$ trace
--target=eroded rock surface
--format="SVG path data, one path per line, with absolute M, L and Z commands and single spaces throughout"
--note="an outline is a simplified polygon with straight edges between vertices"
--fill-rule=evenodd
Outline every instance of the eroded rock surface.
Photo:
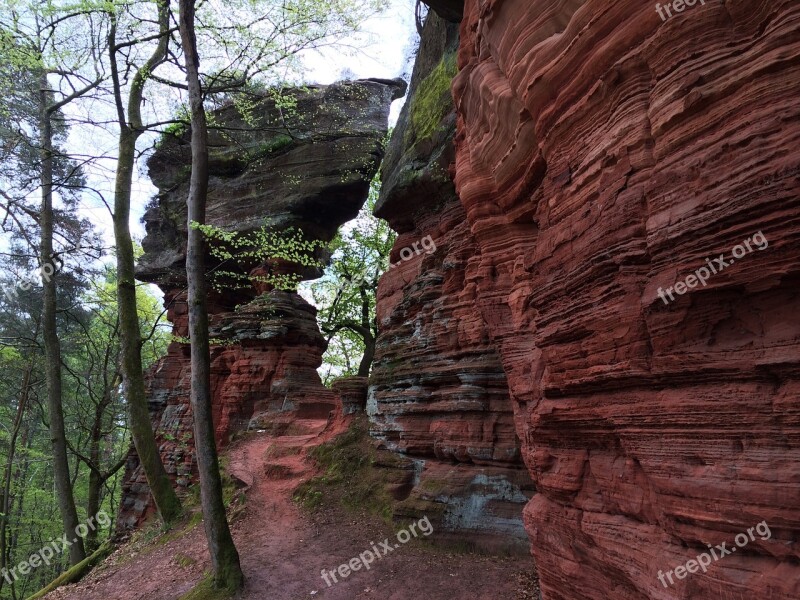
M 463 15 L 464 4 L 464 0 L 428 0 L 425 3 L 442 18 L 449 21 L 459 23 Z
M 800 597 L 800 324 L 796 315 L 800 292 L 800 174 L 797 149 L 800 145 L 800 5 L 792 0 L 702 3 L 662 21 L 650 3 L 624 1 L 466 0 L 454 94 L 458 123 L 455 180 L 477 250 L 470 262 L 475 301 L 507 375 L 524 459 L 538 490 L 524 512 L 545 600 L 746 597 L 793 599 Z M 760 231 L 769 247 L 747 253 L 666 304 L 659 294 L 720 256 Z M 771 529 L 700 572 L 662 583 L 659 577 L 725 541 L 728 547 L 762 521 Z
M 404 501 L 396 507 L 396 516 L 417 518 L 428 515 L 440 535 L 474 540 L 478 545 L 529 550 L 522 523 L 522 508 L 532 494 L 531 483 L 522 465 L 507 385 L 500 359 L 476 305 L 475 272 L 477 248 L 448 172 L 454 156 L 455 113 L 449 88 L 456 71 L 458 28 L 431 13 L 426 23 L 406 105 L 393 134 L 382 169 L 383 184 L 375 215 L 386 219 L 399 234 L 390 259 L 395 266 L 383 276 L 378 291 L 379 334 L 367 408 L 374 436 L 414 461 L 404 485 L 394 495 Z M 428 236 L 435 242 L 436 250 L 401 262 L 401 251 Z
M 390 103 L 406 89 L 402 81 L 364 80 L 288 91 L 294 108 L 278 110 L 269 94 L 248 111 L 246 120 L 234 105 L 214 112 L 210 121 L 218 125 L 211 135 L 210 185 L 208 199 L 208 223 L 232 232 L 249 233 L 265 224 L 276 229 L 297 228 L 310 238 L 329 242 L 340 225 L 355 216 L 366 199 L 369 183 L 381 161 Z M 338 396 L 323 386 L 317 373 L 326 345 L 316 323 L 316 309 L 296 294 L 267 289 L 258 276 L 272 266 L 260 264 L 225 264 L 223 268 L 254 276 L 244 288 L 209 289 L 209 300 L 214 420 L 218 445 L 224 446 L 234 434 L 248 428 L 284 429 L 293 418 L 323 418 L 342 409 Z M 193 442 L 189 396 L 191 380 L 185 283 L 186 198 L 191 159 L 187 133 L 165 139 L 147 164 L 159 194 L 145 216 L 147 231 L 137 277 L 161 286 L 176 339 L 148 377 L 150 405 L 166 469 L 182 487 L 188 484 L 194 469 Z M 120 527 L 134 527 L 150 506 L 149 491 L 134 452 L 127 467 Z M 221 266 L 218 259 L 207 256 L 209 273 Z M 314 272 L 300 274 L 313 278 Z

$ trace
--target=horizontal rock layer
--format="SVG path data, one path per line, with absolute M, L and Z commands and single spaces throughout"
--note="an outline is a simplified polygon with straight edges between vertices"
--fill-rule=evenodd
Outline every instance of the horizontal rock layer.
M 794 313 L 800 297 L 800 101 L 800 5 L 791 0 L 699 3 L 662 21 L 651 4 L 630 1 L 466 0 L 454 93 L 458 114 L 455 181 L 477 249 L 470 270 L 476 301 L 507 375 L 524 459 L 538 491 L 524 512 L 545 599 L 745 598 L 800 598 L 800 326 Z M 763 521 L 771 529 L 702 571 L 677 577 L 674 570 L 715 545 L 734 540 Z M 702 283 L 687 277 L 723 254 L 729 265 Z M 673 585 L 658 579 L 669 570 Z
M 396 508 L 396 517 L 429 516 L 437 530 L 485 546 L 528 549 L 522 522 L 522 508 L 533 492 L 521 460 L 507 384 L 500 360 L 476 304 L 476 291 L 473 282 L 477 249 L 448 172 L 454 157 L 452 141 L 455 129 L 455 115 L 450 92 L 458 40 L 457 27 L 431 13 L 426 22 L 407 101 L 390 142 L 382 170 L 383 183 L 375 214 L 386 219 L 399 234 L 390 261 L 397 265 L 382 276 L 377 302 L 379 329 L 367 407 L 373 433 L 385 446 L 415 459 L 415 475 L 395 497 L 404 500 Z M 408 252 L 401 252 L 429 235 L 437 248 L 401 262 Z
M 292 227 L 302 230 L 307 239 L 329 241 L 343 222 L 354 217 L 366 199 L 369 185 L 383 155 L 382 142 L 386 134 L 389 105 L 406 87 L 402 81 L 364 80 L 283 92 L 294 100 L 294 107 L 278 109 L 268 93 L 243 117 L 233 105 L 212 113 L 211 172 L 208 200 L 208 222 L 229 231 L 248 233 L 267 225 L 277 231 Z M 342 412 L 339 396 L 323 386 L 317 372 L 326 344 L 317 327 L 316 310 L 296 294 L 269 289 L 258 277 L 268 267 L 262 264 L 230 265 L 208 255 L 206 265 L 210 273 L 221 267 L 252 277 L 252 284 L 236 289 L 220 287 L 220 280 L 210 280 L 208 303 L 210 322 L 213 413 L 217 445 L 224 446 L 235 434 L 249 427 L 274 430 L 287 427 L 292 418 L 318 418 Z M 165 139 L 148 162 L 151 177 L 160 193 L 145 216 L 147 234 L 136 276 L 161 286 L 176 340 L 149 374 L 148 391 L 157 438 L 166 469 L 182 487 L 189 484 L 195 471 L 190 401 L 191 378 L 185 282 L 186 199 L 190 169 L 189 131 Z M 134 527 L 150 509 L 149 489 L 134 452 L 128 462 L 119 524 L 121 529 Z M 304 277 L 314 277 L 314 272 L 299 272 Z

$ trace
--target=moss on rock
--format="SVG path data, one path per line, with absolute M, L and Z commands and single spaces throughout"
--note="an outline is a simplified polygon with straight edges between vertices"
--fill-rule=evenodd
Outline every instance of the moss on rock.
M 409 113 L 410 119 L 410 126 L 406 132 L 405 141 L 407 145 L 430 138 L 436 132 L 442 120 L 451 110 L 452 104 L 450 100 L 450 87 L 453 79 L 458 72 L 455 52 L 451 52 L 444 55 L 442 59 L 427 77 L 421 82 L 412 99 Z

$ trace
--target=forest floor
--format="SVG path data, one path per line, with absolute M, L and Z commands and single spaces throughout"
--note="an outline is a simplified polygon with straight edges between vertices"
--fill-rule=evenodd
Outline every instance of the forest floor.
M 387 538 L 393 539 L 396 531 L 380 517 L 329 505 L 312 512 L 301 507 L 291 498 L 297 486 L 319 472 L 314 462 L 306 457 L 307 451 L 341 433 L 322 420 L 308 420 L 293 423 L 292 435 L 275 436 L 265 432 L 248 434 L 226 451 L 229 472 L 238 479 L 246 500 L 232 503 L 231 527 L 246 579 L 246 589 L 236 597 L 245 600 L 299 600 L 322 598 L 330 600 L 382 599 L 393 600 L 534 600 L 540 597 L 532 559 L 525 557 L 496 556 L 455 551 L 413 539 L 372 563 L 370 569 L 356 571 L 328 586 L 321 576 L 321 570 L 333 571 Z M 48 600 L 176 600 L 194 588 L 211 567 L 201 522 L 175 532 L 161 533 L 156 529 L 135 536 L 78 584 L 62 588 L 47 596 Z

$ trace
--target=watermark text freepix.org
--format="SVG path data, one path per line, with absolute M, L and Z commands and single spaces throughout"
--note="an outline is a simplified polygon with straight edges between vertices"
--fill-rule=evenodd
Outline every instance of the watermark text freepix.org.
M 79 538 L 84 538 L 90 530 L 95 532 L 97 524 L 105 528 L 111 524 L 111 520 L 107 513 L 100 511 L 97 515 L 88 519 L 86 523 L 79 524 L 74 531 L 75 536 L 71 541 L 66 533 L 60 538 L 52 540 L 35 553 L 30 555 L 28 559 L 19 563 L 11 569 L 1 569 L 0 574 L 10 585 L 21 576 L 25 576 L 43 564 L 50 566 L 52 560 L 61 555 L 64 551 L 77 542 Z
M 396 263 L 390 263 L 388 257 L 384 259 L 383 264 L 385 272 L 392 269 L 422 253 L 431 254 L 438 249 L 430 234 L 408 246 L 404 247 L 400 250 L 399 255 L 401 260 Z M 340 291 L 352 285 L 359 285 L 366 280 L 366 274 L 357 274 L 352 279 L 342 282 L 339 288 Z
M 38 283 L 37 278 L 35 274 L 31 274 L 22 278 L 12 286 L 4 286 L 2 291 L 9 301 L 13 301 L 19 293 L 19 290 L 26 291 Z M 39 271 L 41 281 L 49 282 L 52 275 L 63 268 L 63 261 L 55 256 L 53 260 L 43 264 Z M 56 266 L 56 262 L 61 263 Z
M 664 22 L 668 17 L 672 16 L 671 8 L 677 12 L 683 12 L 688 7 L 694 6 L 699 1 L 697 0 L 673 0 L 672 2 L 668 2 L 663 6 L 659 3 L 656 4 L 656 11 Z M 705 5 L 705 0 L 699 0 L 701 5 Z M 666 12 L 666 17 L 664 13 L 664 12 Z
M 704 288 L 712 274 L 717 274 L 730 265 L 734 264 L 735 260 L 743 257 L 754 250 L 753 244 L 757 250 L 765 250 L 769 244 L 763 233 L 760 231 L 732 249 L 732 258 L 726 259 L 725 254 L 720 254 L 718 258 L 713 259 L 705 258 L 708 267 L 704 266 L 696 270 L 694 274 L 688 275 L 684 280 L 664 290 L 660 286 L 656 292 L 666 305 L 675 300 L 674 292 L 682 296 L 688 289 L 696 287 L 700 283 Z
M 658 571 L 658 578 L 664 588 L 668 587 L 665 577 L 669 580 L 670 585 L 675 583 L 672 576 L 674 572 L 675 578 L 684 579 L 690 573 L 696 573 L 700 568 L 705 574 L 712 560 L 716 561 L 727 555 L 731 554 L 739 548 L 746 546 L 749 542 L 755 540 L 754 531 L 759 535 L 761 540 L 771 539 L 771 532 L 765 520 L 753 527 L 748 528 L 746 533 L 739 533 L 734 537 L 735 546 L 727 547 L 727 543 L 723 542 L 719 545 L 713 546 L 708 544 L 710 552 L 701 553 L 694 559 L 687 561 L 684 565 L 680 565 L 665 573 Z
M 399 255 L 401 260 L 396 263 L 389 263 L 387 266 L 387 270 L 399 266 L 402 262 L 407 261 L 425 251 L 425 253 L 431 254 L 437 250 L 436 245 L 431 236 L 428 235 L 412 244 L 401 249 Z
M 424 536 L 428 536 L 433 532 L 433 528 L 427 516 L 425 516 L 416 523 L 411 523 L 407 529 L 400 530 L 396 535 L 398 543 L 392 543 L 388 537 L 377 545 L 372 543 L 371 549 L 329 571 L 324 569 L 321 572 L 321 577 L 330 588 L 332 583 L 338 583 L 337 575 L 343 579 L 347 577 L 353 572 L 360 570 L 363 566 L 367 571 L 376 559 L 380 559 L 410 540 L 418 535 L 417 525 Z

